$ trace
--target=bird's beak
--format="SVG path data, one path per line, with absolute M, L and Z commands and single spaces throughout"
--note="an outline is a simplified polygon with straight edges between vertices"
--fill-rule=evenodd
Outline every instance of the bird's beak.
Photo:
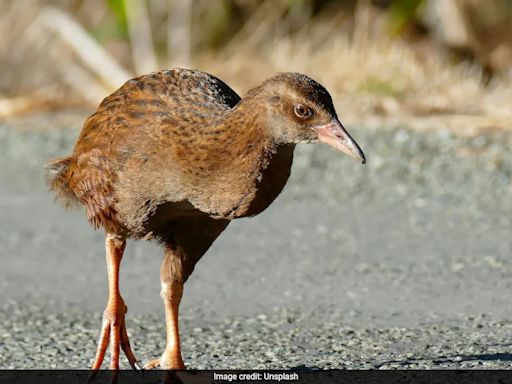
M 367 162 L 362 151 L 356 142 L 351 137 L 340 122 L 336 119 L 333 119 L 329 124 L 318 126 L 314 128 L 317 131 L 319 140 L 324 143 L 328 144 L 341 151 L 364 164 Z

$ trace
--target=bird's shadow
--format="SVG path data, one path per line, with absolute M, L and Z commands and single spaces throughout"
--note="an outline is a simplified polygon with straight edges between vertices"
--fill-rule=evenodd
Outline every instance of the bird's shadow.
M 140 371 L 132 371 L 128 370 L 122 371 L 111 371 L 105 370 L 103 371 L 94 371 L 88 378 L 87 384 L 106 384 L 104 383 L 113 384 L 182 384 L 184 383 L 183 379 L 191 378 L 188 376 L 194 376 L 194 374 L 186 371 L 177 371 L 179 372 L 162 370 Z M 198 381 L 199 384 L 202 381 Z
M 457 363 L 473 361 L 495 361 L 512 362 L 512 353 L 495 353 L 493 354 L 460 354 L 449 356 L 429 357 L 413 358 L 405 360 L 391 360 L 378 363 L 375 364 L 377 367 L 389 364 L 399 364 L 405 367 L 410 364 L 428 360 L 432 361 L 435 366 L 448 363 Z
M 485 361 L 512 361 L 512 353 L 495 353 L 493 354 L 481 354 L 463 355 L 459 355 L 441 358 L 434 361 L 434 362 L 439 363 L 453 362 L 472 361 L 482 360 Z
M 404 360 L 373 361 L 373 369 L 377 369 L 382 366 L 390 364 L 398 364 L 404 368 L 405 368 L 410 364 L 427 361 L 431 361 L 434 366 L 436 366 L 448 363 L 457 363 L 473 361 L 479 361 L 512 362 L 512 353 L 484 353 L 480 354 L 459 354 L 447 356 L 421 356 Z M 293 371 L 310 373 L 324 370 L 317 366 L 298 365 L 289 369 Z M 512 345 L 500 345 L 500 347 L 508 347 L 512 349 Z
M 303 364 L 304 365 L 301 365 L 293 367 L 290 368 L 290 371 L 301 372 L 314 372 L 322 370 L 323 369 L 317 366 L 307 366 Z
M 103 371 L 103 375 L 108 375 L 109 380 L 106 381 L 102 380 L 108 377 L 103 376 L 101 380 L 94 376 L 88 383 L 107 382 L 113 384 L 129 383 L 146 384 L 183 384 L 184 382 L 205 383 L 210 383 L 211 377 L 206 371 L 176 371 L 147 371 L 143 374 L 133 372 L 125 371 L 120 374 L 114 372 Z M 426 356 L 404 360 L 392 360 L 377 362 L 372 364 L 376 370 L 381 366 L 392 364 L 398 364 L 404 368 L 411 363 L 416 363 L 424 361 L 431 361 L 435 366 L 447 363 L 458 363 L 470 361 L 493 361 L 512 362 L 512 353 L 495 353 L 491 354 L 460 354 L 449 356 L 430 357 Z M 304 364 L 289 368 L 293 372 L 314 373 L 324 370 L 317 366 L 309 366 Z

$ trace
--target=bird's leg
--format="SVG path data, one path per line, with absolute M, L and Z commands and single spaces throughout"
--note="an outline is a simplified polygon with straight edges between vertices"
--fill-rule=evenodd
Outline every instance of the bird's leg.
M 173 234 L 167 240 L 165 246 L 165 252 L 160 271 L 161 287 L 161 295 L 164 301 L 166 317 L 166 347 L 160 358 L 149 362 L 144 368 L 150 369 L 157 367 L 168 370 L 180 370 L 185 369 L 181 354 L 178 321 L 178 315 L 179 307 L 183 293 L 183 286 L 192 272 L 196 263 L 204 254 L 213 242 L 230 222 L 226 220 L 215 220 L 205 215 L 190 219 L 174 222 L 168 231 Z
M 109 296 L 107 305 L 103 315 L 103 320 L 96 355 L 91 369 L 96 370 L 100 369 L 108 345 L 110 344 L 110 352 L 111 358 L 110 365 L 110 369 L 119 370 L 119 356 L 121 347 L 128 359 L 130 364 L 134 369 L 138 368 L 138 363 L 131 349 L 125 325 L 125 315 L 127 311 L 127 307 L 124 303 L 119 291 L 119 269 L 126 243 L 125 239 L 119 236 L 107 234 L 106 239 L 106 257 L 108 273 Z
M 175 281 L 167 283 L 162 280 L 161 296 L 164 302 L 166 318 L 166 346 L 165 350 L 160 358 L 152 361 L 145 365 L 144 369 L 150 369 L 158 367 L 162 369 L 181 370 L 186 369 L 181 356 L 179 332 L 178 317 L 179 307 L 183 292 L 183 284 Z
M 161 367 L 168 369 L 185 369 L 181 354 L 180 343 L 178 319 L 179 313 L 179 307 L 183 292 L 183 283 L 173 282 L 169 284 L 162 283 L 161 296 L 164 302 L 166 318 L 166 348 L 160 360 Z

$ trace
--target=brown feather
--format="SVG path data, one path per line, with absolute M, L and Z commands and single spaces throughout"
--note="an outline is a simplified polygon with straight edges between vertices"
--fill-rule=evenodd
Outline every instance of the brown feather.
M 328 93 L 318 84 L 304 75 L 294 74 L 280 74 L 252 90 L 242 99 L 222 81 L 204 72 L 179 69 L 173 69 L 135 78 L 127 82 L 118 90 L 103 100 L 97 111 L 86 122 L 71 156 L 50 164 L 50 188 L 66 201 L 77 200 L 85 205 L 87 216 L 94 228 L 104 227 L 108 232 L 135 238 L 165 237 L 169 225 L 178 218 L 206 215 L 213 219 L 231 219 L 254 215 L 264 210 L 278 196 L 289 177 L 295 143 L 310 140 L 311 129 L 303 129 L 294 120 L 289 105 L 301 99 L 334 111 Z
M 56 194 L 56 200 L 60 201 L 66 208 L 77 206 L 78 201 L 72 189 L 70 188 L 68 179 L 69 167 L 71 160 L 71 156 L 66 156 L 66 157 L 55 159 L 45 165 L 45 179 L 49 189 Z

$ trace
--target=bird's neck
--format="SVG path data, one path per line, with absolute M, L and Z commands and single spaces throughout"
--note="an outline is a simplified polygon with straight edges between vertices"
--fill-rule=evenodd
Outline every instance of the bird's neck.
M 276 142 L 270 133 L 268 126 L 267 110 L 257 97 L 249 93 L 232 109 L 211 122 L 204 132 L 207 140 L 212 149 L 225 153 L 230 162 L 245 162 L 251 158 L 258 158 L 262 156 L 270 156 L 278 150 L 280 143 Z
M 233 178 L 240 177 L 248 180 L 252 178 L 258 179 L 272 162 L 273 157 L 279 157 L 280 152 L 289 152 L 291 147 L 295 147 L 294 143 L 282 143 L 274 139 L 269 128 L 268 115 L 266 108 L 257 95 L 249 93 L 231 110 L 211 124 L 205 131 L 209 141 L 210 150 L 215 151 L 216 156 L 221 155 L 220 164 L 222 169 L 217 169 L 224 174 L 231 174 Z

